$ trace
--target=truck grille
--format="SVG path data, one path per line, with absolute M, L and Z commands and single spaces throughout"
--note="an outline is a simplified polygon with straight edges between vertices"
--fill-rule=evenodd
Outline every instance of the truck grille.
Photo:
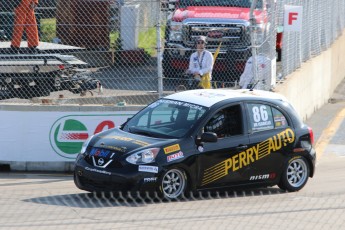
M 221 50 L 233 49 L 240 48 L 247 48 L 250 44 L 250 37 L 248 28 L 249 24 L 248 22 L 242 20 L 216 21 L 218 20 L 210 21 L 206 21 L 203 19 L 185 19 L 183 27 L 183 39 L 186 46 L 194 46 L 194 42 L 197 37 L 202 35 L 207 37 L 207 49 L 213 50 L 217 48 L 220 42 L 222 42 L 222 46 Z

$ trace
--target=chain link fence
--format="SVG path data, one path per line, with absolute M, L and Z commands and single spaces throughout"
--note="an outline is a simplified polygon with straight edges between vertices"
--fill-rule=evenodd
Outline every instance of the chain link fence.
M 270 0 L 245 0 L 229 1 L 201 0 L 197 1 L 137 0 L 39 0 L 36 5 L 34 0 L 9 1 L 0 0 L 0 103 L 58 103 L 86 104 L 147 104 L 155 99 L 182 89 L 188 89 L 192 78 L 184 73 L 188 68 L 190 55 L 195 51 L 195 38 L 201 34 L 207 37 L 206 49 L 212 52 L 215 60 L 212 73 L 212 88 L 235 87 L 255 87 L 267 90 L 271 89 L 277 80 L 282 80 L 308 60 L 328 48 L 344 29 L 345 2 L 341 0 L 329 1 L 311 0 L 307 1 L 287 0 L 282 1 Z M 283 32 L 284 5 L 303 6 L 303 32 Z M 39 43 L 35 46 L 36 42 L 33 28 L 37 28 Z M 241 74 L 245 80 L 240 82 Z
M 283 1 L 277 1 L 280 5 L 280 12 L 277 17 L 278 19 L 279 25 L 283 25 L 283 13 L 284 5 L 294 5 L 303 7 L 303 11 L 302 32 L 284 32 L 283 38 L 282 59 L 282 77 L 284 77 L 291 73 L 301 66 L 302 63 L 318 55 L 331 46 L 333 42 L 341 35 L 345 27 L 345 20 L 344 16 L 345 10 L 345 2 L 341 0 L 331 1 L 310 0 L 306 1 L 288 0 Z

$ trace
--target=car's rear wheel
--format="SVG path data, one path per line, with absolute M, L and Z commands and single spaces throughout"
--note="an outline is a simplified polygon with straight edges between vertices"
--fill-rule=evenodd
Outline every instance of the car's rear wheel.
M 164 198 L 171 199 L 175 199 L 183 197 L 187 190 L 188 185 L 186 173 L 181 169 L 175 168 L 172 169 L 170 169 L 162 175 L 160 182 L 160 190 Z
M 277 185 L 283 190 L 285 190 L 291 192 L 297 191 L 303 188 L 307 182 L 308 180 L 310 171 L 308 162 L 307 161 L 304 157 L 300 156 L 299 157 L 295 157 L 288 161 L 286 165 L 279 184 Z

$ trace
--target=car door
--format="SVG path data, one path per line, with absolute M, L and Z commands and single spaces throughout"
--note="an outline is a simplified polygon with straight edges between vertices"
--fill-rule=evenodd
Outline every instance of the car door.
M 236 184 L 241 183 L 244 179 L 242 175 L 244 171 L 248 170 L 245 155 L 241 152 L 246 149 L 249 143 L 249 138 L 245 131 L 247 128 L 244 122 L 243 105 L 241 104 L 232 104 L 232 105 L 224 107 L 214 112 L 209 118 L 203 127 L 203 132 L 213 132 L 217 134 L 219 140 L 215 143 L 204 143 L 203 146 L 199 146 L 198 165 L 198 181 L 197 186 L 202 189 L 204 188 L 221 187 L 226 186 L 230 183 Z
M 254 160 L 251 164 L 251 172 L 245 176 L 249 182 L 259 182 L 272 181 L 279 178 L 276 178 L 283 166 L 286 155 L 287 154 L 292 151 L 292 146 L 295 139 L 295 135 L 293 129 L 290 125 L 291 123 L 287 115 L 280 109 L 274 105 L 261 102 L 248 102 L 245 106 L 248 117 L 249 136 L 250 144 L 248 148 L 254 152 Z

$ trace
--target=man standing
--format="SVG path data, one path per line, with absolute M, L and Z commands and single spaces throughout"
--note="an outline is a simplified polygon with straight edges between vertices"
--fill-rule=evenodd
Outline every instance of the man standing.
M 199 83 L 199 87 L 202 88 L 207 88 L 207 89 L 211 88 L 211 84 L 213 64 L 214 60 L 213 56 L 211 52 L 205 49 L 206 43 L 206 37 L 204 36 L 199 36 L 196 40 L 196 45 L 197 51 L 193 53 L 192 54 L 190 58 L 189 67 L 187 71 L 185 71 L 189 74 L 193 74 L 195 79 L 200 81 Z
M 25 29 L 27 38 L 28 46 L 31 52 L 33 53 L 37 52 L 37 47 L 39 44 L 39 40 L 37 24 L 35 15 L 34 10 L 38 4 L 38 0 L 22 0 L 19 4 L 15 9 L 15 13 L 14 26 L 13 30 L 12 37 L 11 47 L 14 52 L 18 52 L 20 47 L 21 42 L 24 29 Z
M 256 80 L 253 71 L 254 66 L 253 65 L 253 58 L 249 57 L 246 63 L 245 68 L 241 76 L 240 75 L 239 86 L 243 89 L 252 89 L 250 88 L 262 89 L 259 87 L 263 87 L 262 84 L 265 85 L 271 82 L 270 80 L 271 76 L 271 60 L 264 55 L 260 54 L 256 56 L 257 72 L 257 76 Z

